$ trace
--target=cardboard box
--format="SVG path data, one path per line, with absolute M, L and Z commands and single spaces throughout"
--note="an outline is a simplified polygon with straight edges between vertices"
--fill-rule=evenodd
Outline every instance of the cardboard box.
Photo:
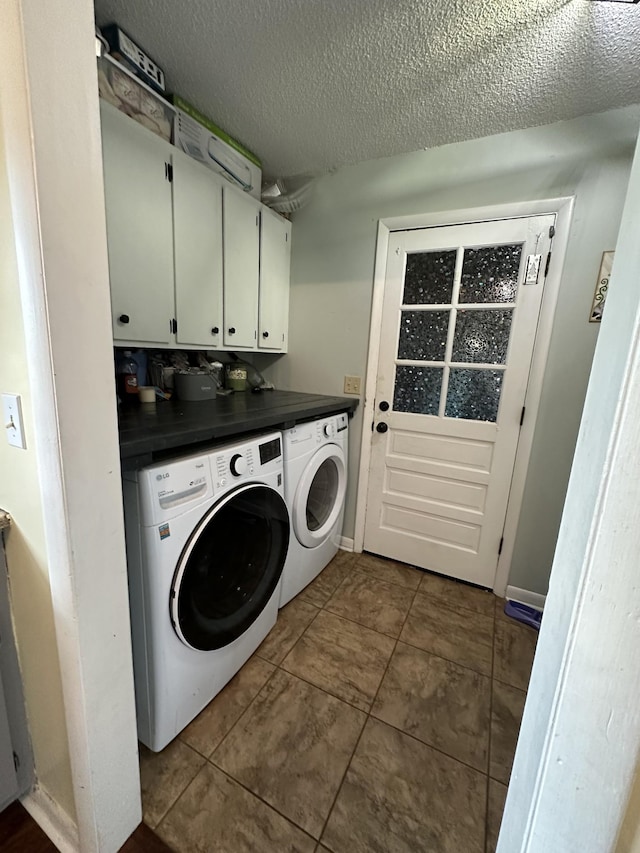
M 177 95 L 172 95 L 171 99 L 175 109 L 173 144 L 195 159 L 204 164 L 256 198 L 260 199 L 262 175 L 261 162 L 255 155 L 231 137 L 195 108 Z
M 170 143 L 175 112 L 174 108 L 149 87 L 108 55 L 97 58 L 99 91 L 100 97 L 112 104 L 129 116 Z

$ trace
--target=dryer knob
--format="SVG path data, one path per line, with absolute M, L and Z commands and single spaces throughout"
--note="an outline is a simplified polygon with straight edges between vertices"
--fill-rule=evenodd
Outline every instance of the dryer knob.
M 331 423 L 327 423 L 329 424 L 325 424 L 323 428 L 323 432 L 325 437 L 329 438 L 333 437 L 334 433 L 334 425 Z
M 230 462 L 230 467 L 231 473 L 235 476 L 241 476 L 246 473 L 247 469 L 247 461 L 243 456 L 239 454 L 235 454 L 232 458 Z

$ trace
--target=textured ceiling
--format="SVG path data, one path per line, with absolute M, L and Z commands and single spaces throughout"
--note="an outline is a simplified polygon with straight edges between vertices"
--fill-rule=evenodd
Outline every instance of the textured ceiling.
M 182 95 L 257 154 L 267 176 L 317 175 L 350 163 L 562 120 L 640 101 L 640 5 L 574 0 L 181 0 L 96 0 L 96 23 L 118 22 L 165 71 L 168 88 Z

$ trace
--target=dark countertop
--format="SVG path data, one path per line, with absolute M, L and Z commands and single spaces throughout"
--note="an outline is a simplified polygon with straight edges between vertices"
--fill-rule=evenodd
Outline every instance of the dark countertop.
M 155 404 L 137 404 L 121 405 L 119 411 L 120 451 L 123 467 L 130 470 L 149 463 L 156 457 L 176 448 L 197 449 L 194 445 L 231 438 L 273 428 L 289 428 L 297 423 L 341 412 L 353 413 L 359 402 L 357 398 L 337 397 L 275 390 L 257 393 L 239 392 L 210 401 L 186 402 L 177 400 L 159 401 Z

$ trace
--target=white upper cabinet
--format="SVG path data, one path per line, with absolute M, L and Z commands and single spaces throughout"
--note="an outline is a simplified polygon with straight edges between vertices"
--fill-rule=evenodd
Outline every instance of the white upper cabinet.
M 107 232 L 114 341 L 122 345 L 195 347 L 212 350 L 251 350 L 286 351 L 287 343 L 291 225 L 252 197 L 230 185 L 224 179 L 101 100 Z
M 259 221 L 261 204 L 250 196 L 226 185 L 223 191 L 224 216 L 223 220 L 224 248 L 224 313 L 225 319 L 223 341 L 226 348 L 257 349 L 258 296 L 259 278 Z
M 173 260 L 172 197 L 169 171 L 173 147 L 109 105 L 101 101 L 107 231 L 114 339 L 145 344 L 167 344 L 170 340 L 170 322 L 173 317 Z
M 177 324 L 176 343 L 180 345 L 193 345 L 214 349 L 221 348 L 223 337 L 223 257 L 222 234 L 222 179 L 179 150 L 173 149 L 173 191 L 175 290 Z
M 259 320 L 258 327 L 258 348 L 267 350 L 285 352 L 287 348 L 291 240 L 291 223 L 264 206 L 261 215 L 260 254 Z

